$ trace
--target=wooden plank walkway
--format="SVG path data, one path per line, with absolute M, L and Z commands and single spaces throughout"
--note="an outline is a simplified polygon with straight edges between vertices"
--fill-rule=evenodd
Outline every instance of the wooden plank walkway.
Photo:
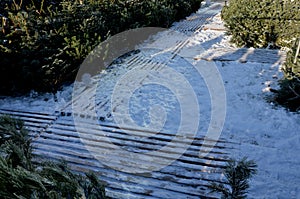
M 91 124 L 84 123 L 86 130 L 86 135 L 79 135 L 74 125 L 73 116 L 54 116 L 24 111 L 4 110 L 0 109 L 0 114 L 9 114 L 17 118 L 23 119 L 30 132 L 39 134 L 32 134 L 34 138 L 34 153 L 39 157 L 56 160 L 65 159 L 73 170 L 80 172 L 86 172 L 91 170 L 99 174 L 100 178 L 106 183 L 108 195 L 113 198 L 207 198 L 216 198 L 217 196 L 208 193 L 207 186 L 210 182 L 221 182 L 222 178 L 221 171 L 230 155 L 230 151 L 235 144 L 222 139 L 218 140 L 217 144 L 209 154 L 202 158 L 198 157 L 200 146 L 204 151 L 206 147 L 202 144 L 204 139 L 200 137 L 196 138 L 193 143 L 185 153 L 177 160 L 162 170 L 149 173 L 133 174 L 127 173 L 109 168 L 93 157 L 81 140 L 82 138 L 89 139 L 91 144 L 95 144 L 99 147 L 105 148 L 106 144 L 105 141 L 100 142 L 98 137 L 95 143 L 92 136 L 97 134 L 96 127 Z M 143 140 L 133 136 L 129 136 L 114 125 L 105 122 L 100 124 L 104 131 L 111 133 L 110 137 L 114 144 L 133 148 L 139 151 L 145 151 L 159 148 L 165 144 L 172 138 L 172 134 L 163 134 L 156 139 L 145 137 Z M 116 165 L 121 158 L 124 161 L 131 161 L 123 157 L 111 157 L 111 162 L 116 161 Z M 154 164 L 156 163 L 144 161 L 140 164 Z M 165 153 L 162 158 L 168 158 L 169 153 Z M 174 143 L 177 145 L 183 144 L 181 143 Z
M 205 150 L 205 147 L 209 148 L 212 146 L 204 146 L 202 137 L 195 138 L 192 144 L 184 154 L 177 160 L 170 165 L 159 171 L 155 171 L 150 173 L 132 174 L 120 171 L 107 167 L 99 161 L 86 149 L 86 145 L 82 143 L 82 138 L 89 139 L 91 145 L 96 143 L 98 147 L 104 148 L 109 143 L 99 141 L 99 137 L 95 140 L 93 139 L 97 132 L 97 127 L 92 123 L 89 124 L 85 122 L 84 125 L 87 130 L 84 134 L 79 135 L 74 125 L 73 116 L 61 114 L 55 116 L 44 113 L 39 113 L 17 110 L 8 110 L 0 109 L 0 114 L 10 115 L 25 121 L 25 125 L 31 133 L 34 139 L 34 154 L 47 159 L 58 160 L 62 159 L 66 160 L 73 170 L 80 172 L 86 172 L 91 170 L 99 174 L 100 178 L 105 182 L 108 195 L 113 198 L 208 198 L 217 198 L 217 195 L 210 194 L 206 186 L 211 182 L 222 182 L 221 169 L 224 167 L 232 149 L 236 144 L 228 142 L 223 139 L 219 139 L 211 152 L 203 158 L 199 158 L 199 149 Z M 129 136 L 113 124 L 99 121 L 102 130 L 111 134 L 110 137 L 111 141 L 120 146 L 126 146 L 141 152 L 158 149 L 172 139 L 172 135 L 167 133 L 161 135 L 156 138 L 150 138 L 146 136 L 142 139 L 139 137 Z M 129 161 L 126 157 L 111 157 L 111 161 L 117 164 L 120 160 Z M 163 158 L 169 158 L 170 153 L 163 154 Z M 140 164 L 154 164 L 156 163 L 144 161 Z M 185 143 L 174 143 L 178 146 Z
M 188 17 L 184 20 L 176 23 L 175 24 L 172 28 L 171 26 L 171 30 L 174 30 L 188 34 L 191 34 L 203 28 L 218 12 L 215 12 L 221 10 L 223 5 L 218 3 L 219 4 L 213 4 L 209 7 L 203 9 L 199 12 L 195 13 Z
M 134 174 L 127 173 L 109 168 L 96 160 L 86 148 L 87 141 L 84 146 L 80 139 L 88 139 L 88 143 L 92 146 L 104 149 L 109 145 L 105 140 L 101 141 L 101 137 L 95 137 L 97 134 L 97 127 L 92 124 L 83 123 L 86 129 L 85 134 L 78 134 L 75 128 L 72 116 L 62 116 L 34 142 L 35 154 L 53 159 L 58 159 L 63 158 L 70 164 L 73 169 L 80 172 L 85 171 L 92 170 L 98 173 L 102 180 L 107 183 L 108 190 L 113 191 L 110 196 L 119 195 L 115 198 L 128 198 L 123 193 L 125 190 L 127 194 L 131 194 L 130 198 L 197 198 L 201 197 L 206 198 L 215 198 L 216 196 L 208 193 L 207 186 L 211 181 L 222 181 L 221 169 L 224 167 L 227 159 L 230 155 L 230 151 L 235 144 L 227 142 L 221 139 L 217 141 L 216 145 L 210 153 L 206 157 L 202 158 L 198 157 L 200 146 L 204 151 L 206 147 L 202 145 L 203 141 L 201 137 L 195 139 L 193 143 L 185 153 L 177 160 L 170 165 L 159 171 L 155 171 L 150 173 Z M 104 123 L 100 124 L 103 130 L 110 134 L 110 141 L 119 146 L 129 148 L 138 152 L 144 152 L 159 148 L 167 143 L 173 136 L 169 134 L 163 134 L 156 139 L 146 137 L 142 138 L 131 136 L 111 124 Z M 136 161 L 120 156 L 110 158 L 111 163 L 115 162 L 117 165 L 121 161 Z M 145 160 L 139 164 L 149 165 L 157 163 Z M 162 154 L 163 158 L 169 158 L 170 153 Z M 185 143 L 175 143 L 177 147 Z

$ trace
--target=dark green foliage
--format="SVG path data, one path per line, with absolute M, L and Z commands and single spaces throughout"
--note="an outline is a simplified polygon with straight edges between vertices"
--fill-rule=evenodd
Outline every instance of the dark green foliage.
M 13 92 L 27 91 L 31 89 L 35 89 L 39 91 L 56 91 L 64 82 L 73 81 L 80 65 L 89 52 L 102 41 L 106 39 L 109 35 L 113 35 L 128 29 L 147 26 L 158 27 L 169 27 L 173 21 L 178 20 L 196 10 L 200 7 L 201 0 L 131 0 L 127 1 L 123 0 L 41 0 L 37 1 L 25 0 L 1 0 L 0 7 L 0 12 L 4 17 L 0 17 L 2 22 L 0 34 L 0 93 L 9 94 Z
M 288 52 L 287 57 L 286 63 L 284 65 L 283 70 L 285 74 L 285 79 L 281 80 L 280 83 L 280 88 L 278 91 L 274 91 L 275 93 L 275 102 L 281 105 L 282 105 L 292 111 L 299 111 L 300 109 L 300 51 L 297 58 L 296 55 L 296 51 L 297 51 L 300 39 L 298 39 L 294 44 L 291 50 Z
M 292 41 L 296 38 L 300 36 L 300 1 L 293 1 L 289 0 L 285 1 L 281 0 L 230 0 L 229 6 L 225 6 L 222 11 L 222 18 L 224 21 L 230 35 L 232 35 L 232 42 L 236 43 L 238 46 L 257 47 L 266 47 L 271 44 L 274 47 L 290 46 Z
M 19 120 L 13 119 L 7 116 L 1 116 L 0 121 L 0 197 L 4 199 L 37 198 L 62 199 L 81 198 L 84 196 L 89 199 L 106 199 L 105 190 L 102 184 L 94 173 L 87 173 L 85 176 L 72 173 L 65 162 L 56 163 L 52 162 L 44 162 L 40 164 L 32 164 L 32 152 L 31 141 L 29 137 L 28 132 L 24 127 L 23 122 Z
M 35 189 L 39 192 L 41 192 L 45 191 L 45 187 L 43 185 L 42 181 L 42 177 L 30 171 L 29 171 L 22 167 L 14 167 L 2 157 L 0 157 L 0 194 L 1 198 L 7 199 L 16 198 L 30 198 L 32 194 L 33 195 Z
M 285 74 L 286 79 L 289 79 L 300 78 L 300 52 L 298 52 L 298 56 L 296 58 L 296 55 L 298 48 L 300 44 L 300 36 L 299 39 L 298 39 L 293 43 L 292 48 L 288 51 L 287 55 L 287 59 L 285 64 L 284 65 L 283 70 Z
M 281 0 L 254 0 L 250 1 L 246 0 L 231 0 L 229 6 L 225 6 L 222 12 L 222 17 L 228 30 L 228 34 L 232 35 L 232 42 L 236 43 L 238 46 L 257 47 L 286 47 L 290 49 L 288 53 L 286 62 L 283 68 L 285 79 L 280 82 L 281 90 L 276 91 L 275 102 L 284 106 L 293 111 L 299 110 L 300 104 L 300 100 L 299 96 L 300 90 L 299 80 L 300 76 L 300 60 L 299 55 L 295 63 L 294 61 L 297 47 L 300 42 L 295 40 L 300 37 L 300 1 L 293 1 L 289 0 L 285 1 Z
M 80 184 L 84 191 L 84 193 L 87 198 L 88 199 L 102 199 L 106 198 L 105 193 L 105 189 L 103 185 L 104 184 L 100 182 L 99 179 L 94 173 L 91 172 L 86 174 L 86 178 L 89 180 L 85 180 L 83 177 L 83 180 L 80 181 Z
M 257 171 L 257 166 L 255 162 L 251 160 L 247 160 L 247 158 L 240 159 L 242 160 L 237 161 L 233 159 L 229 160 L 224 171 L 224 175 L 226 179 L 226 183 L 222 184 L 212 183 L 209 188 L 214 192 L 218 192 L 222 194 L 222 198 L 225 199 L 242 199 L 246 198 L 247 190 L 249 187 L 249 180 Z
M 35 88 L 42 91 L 47 90 L 47 91 L 56 90 L 63 82 L 72 80 L 75 74 L 77 68 L 84 58 L 100 41 L 101 35 L 101 18 L 97 18 L 91 15 L 92 11 L 88 6 L 80 7 L 80 3 L 67 0 L 61 0 L 57 6 L 51 5 L 45 1 L 41 1 L 41 3 L 33 3 L 34 1 L 27 2 L 27 5 L 21 4 L 11 4 L 7 9 L 8 15 L 6 24 L 4 24 L 2 34 L 0 34 L 0 54 L 1 58 L 0 62 L 1 67 L 0 80 L 1 87 L 0 90 L 10 92 Z
M 290 80 L 286 79 L 281 80 L 280 84 L 280 88 L 278 91 L 274 91 L 275 93 L 275 99 L 274 99 L 276 103 L 285 107 L 291 111 L 296 112 L 300 110 L 300 79 L 296 78 L 294 78 Z
M 31 160 L 32 156 L 32 152 L 31 141 L 29 137 L 28 132 L 24 127 L 22 121 L 13 119 L 7 116 L 2 116 L 0 119 L 0 152 L 5 155 L 3 156 L 7 162 L 8 162 L 14 167 L 18 166 L 22 166 L 23 168 L 31 170 L 32 168 Z

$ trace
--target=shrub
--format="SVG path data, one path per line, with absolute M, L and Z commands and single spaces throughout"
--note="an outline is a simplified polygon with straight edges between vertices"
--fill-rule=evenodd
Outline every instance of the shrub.
M 285 46 L 290 47 L 292 42 L 295 38 L 300 37 L 299 28 L 300 30 L 300 1 L 289 0 L 285 1 L 281 0 L 251 0 L 253 1 L 245 0 L 231 0 L 228 6 L 224 7 L 221 14 L 229 33 L 232 37 L 232 42 L 236 43 L 238 46 L 257 47 L 266 47 L 272 45 L 275 47 L 280 47 Z
M 232 35 L 231 41 L 235 43 L 239 46 L 256 47 L 272 47 L 274 48 L 285 47 L 289 49 L 286 62 L 283 68 L 285 79 L 280 82 L 280 90 L 271 90 L 276 93 L 275 98 L 276 103 L 284 106 L 293 111 L 299 110 L 300 104 L 300 100 L 299 96 L 300 90 L 299 80 L 300 76 L 300 62 L 299 57 L 296 59 L 296 63 L 294 62 L 297 46 L 300 42 L 295 40 L 300 37 L 300 1 L 289 0 L 285 1 L 281 0 L 265 0 L 261 1 L 257 0 L 250 1 L 246 0 L 231 0 L 229 6 L 225 6 L 222 11 L 222 17 L 228 30 L 228 34 Z
M 285 75 L 284 79 L 280 80 L 279 85 L 280 83 L 280 89 L 278 90 L 270 89 L 275 93 L 273 101 L 278 105 L 281 105 L 285 107 L 291 111 L 296 112 L 300 110 L 300 57 L 299 53 L 297 58 L 296 53 L 298 49 L 300 39 L 299 39 L 294 42 L 293 48 L 288 51 L 287 55 L 287 59 L 282 69 L 283 70 Z
M 298 78 L 300 77 L 300 53 L 299 51 L 297 56 L 296 54 L 300 44 L 300 38 L 293 43 L 293 44 L 292 48 L 288 51 L 287 55 L 287 59 L 283 67 L 283 70 L 285 74 L 285 78 L 287 79 L 291 79 Z
M 275 101 L 276 103 L 285 107 L 291 111 L 296 112 L 300 110 L 300 80 L 297 78 L 296 78 L 289 80 L 287 79 L 281 80 L 280 84 L 280 88 L 278 91 L 274 91 L 276 92 L 275 97 Z
M 0 196 L 4 199 L 37 198 L 48 198 L 52 199 L 61 198 L 81 198 L 106 199 L 105 190 L 102 184 L 94 173 L 88 173 L 84 176 L 72 173 L 65 162 L 56 163 L 52 162 L 44 162 L 40 164 L 32 164 L 32 153 L 31 140 L 27 131 L 24 127 L 23 122 L 7 116 L 1 116 L 0 119 Z
M 0 60 L 1 69 L 0 74 L 0 92 L 6 94 L 34 89 L 38 91 L 55 91 L 64 83 L 73 81 L 81 63 L 90 51 L 102 41 L 106 39 L 109 35 L 113 35 L 131 28 L 151 26 L 169 27 L 172 22 L 189 14 L 199 8 L 202 0 L 150 0 L 131 0 L 127 1 L 123 0 L 43 0 L 36 1 L 26 0 L 5 0 L 0 2 L 3 21 L 0 36 L 0 55 L 3 59 Z
M 58 6 L 54 7 L 52 5 L 28 3 L 24 9 L 24 4 L 7 4 L 8 16 L 8 25 L 4 26 L 0 39 L 1 49 L 0 54 L 3 59 L 1 59 L 1 74 L 0 81 L 3 91 L 18 91 L 21 89 L 30 89 L 35 88 L 42 91 L 45 90 L 57 89 L 63 82 L 70 80 L 74 77 L 74 72 L 83 59 L 89 52 L 100 40 L 100 33 L 101 23 L 99 19 L 87 14 L 92 11 L 87 7 L 80 8 L 78 3 L 66 0 L 62 0 Z
M 20 166 L 26 169 L 31 170 L 32 166 L 31 162 L 32 154 L 31 140 L 26 129 L 25 129 L 22 121 L 13 119 L 7 116 L 0 116 L 0 147 L 3 157 L 5 157 L 6 161 L 10 163 L 13 167 Z
M 222 194 L 222 198 L 225 199 L 242 199 L 246 198 L 247 189 L 249 188 L 249 180 L 257 171 L 257 166 L 255 162 L 251 160 L 247 160 L 247 158 L 244 158 L 238 161 L 233 159 L 232 159 L 228 162 L 224 170 L 224 175 L 227 181 L 223 184 L 212 183 L 209 187 L 212 191 L 213 192 L 219 192 Z

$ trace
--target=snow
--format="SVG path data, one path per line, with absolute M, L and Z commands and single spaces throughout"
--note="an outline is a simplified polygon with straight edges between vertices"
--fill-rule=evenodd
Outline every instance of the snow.
M 269 102 L 268 98 L 272 95 L 269 91 L 269 87 L 276 88 L 281 77 L 280 65 L 249 62 L 245 63 L 230 61 L 217 61 L 213 63 L 204 62 L 207 65 L 214 64 L 218 70 L 224 84 L 226 96 L 226 116 L 224 125 L 221 133 L 221 137 L 231 141 L 240 143 L 239 148 L 235 149 L 232 157 L 240 158 L 246 156 L 256 161 L 258 165 L 258 173 L 251 181 L 248 198 L 300 198 L 300 136 L 299 132 L 300 128 L 299 114 L 290 112 Z M 182 112 L 192 121 L 187 121 L 185 128 L 189 128 L 197 115 L 185 113 L 180 104 L 195 103 L 184 97 L 194 94 L 198 102 L 200 119 L 197 136 L 204 136 L 209 127 L 211 111 L 211 103 L 210 94 L 203 78 L 190 63 L 192 57 L 196 57 L 201 51 L 197 51 L 200 47 L 204 50 L 218 48 L 237 48 L 229 42 L 230 36 L 225 35 L 225 31 L 217 31 L 206 29 L 189 36 L 189 42 L 185 48 L 190 49 L 189 56 L 182 52 L 187 58 L 177 57 L 168 63 L 166 68 L 162 67 L 162 71 L 172 68 L 172 72 L 147 71 L 151 74 L 137 85 L 138 81 L 132 77 L 123 79 L 126 82 L 120 82 L 120 78 L 130 74 L 126 64 L 121 63 L 111 67 L 106 73 L 102 73 L 98 84 L 96 102 L 100 102 L 106 100 L 111 101 L 112 97 L 116 97 L 112 104 L 107 104 L 97 108 L 97 115 L 105 117 L 107 122 L 115 122 L 111 109 L 124 109 L 118 101 L 127 98 L 129 109 L 126 119 L 122 118 L 123 125 L 132 125 L 138 128 L 148 128 L 158 132 L 157 126 L 161 127 L 162 131 L 171 133 L 178 130 Z M 73 85 L 65 87 L 55 94 L 48 93 L 40 94 L 33 92 L 27 96 L 17 97 L 7 97 L 0 99 L 0 109 L 31 111 L 50 113 L 70 108 L 70 101 L 72 97 Z M 178 34 L 159 44 L 163 47 L 173 41 L 182 40 L 186 37 Z M 169 52 L 164 52 L 155 56 L 152 60 L 163 62 L 171 56 Z M 144 49 L 145 58 L 155 54 L 155 49 Z M 218 25 L 222 23 L 218 14 L 211 22 Z M 85 76 L 83 84 L 90 84 L 89 76 Z M 196 109 L 194 105 L 184 107 L 192 112 Z M 123 93 L 113 96 L 117 89 L 123 89 Z M 159 77 L 165 79 L 158 86 Z M 182 78 L 187 79 L 189 84 L 185 84 Z M 130 88 L 132 92 L 129 97 L 127 92 Z M 193 93 L 188 93 L 186 89 L 192 89 Z M 123 115 L 115 115 L 116 119 Z M 138 73 L 142 78 L 144 74 Z
M 48 113 L 50 114 L 60 110 L 63 107 L 71 100 L 71 94 L 73 90 L 73 86 L 64 86 L 63 88 L 55 93 L 41 93 L 43 94 L 33 91 L 32 91 L 28 94 L 24 96 L 14 97 L 9 97 L 5 96 L 1 97 L 0 102 L 0 109 L 15 110 L 34 112 L 44 113 Z

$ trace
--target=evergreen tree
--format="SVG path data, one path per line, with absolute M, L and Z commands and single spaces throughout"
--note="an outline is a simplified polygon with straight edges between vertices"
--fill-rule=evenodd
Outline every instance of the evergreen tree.
M 28 198 L 65 199 L 80 198 L 84 197 L 90 199 L 106 199 L 104 187 L 98 178 L 94 173 L 88 173 L 84 175 L 75 174 L 70 170 L 65 162 L 43 162 L 40 164 L 32 164 L 32 149 L 30 136 L 22 121 L 6 116 L 1 116 L 0 119 L 0 197 L 4 199 L 23 199 Z
M 265 47 L 283 47 L 281 46 L 290 47 L 294 39 L 300 37 L 300 1 L 284 0 L 231 0 L 228 6 L 224 7 L 221 14 L 227 28 L 228 34 L 232 35 L 232 42 L 236 43 L 239 46 L 243 46 L 260 48 Z
M 222 199 L 242 199 L 246 198 L 247 190 L 249 187 L 249 180 L 257 171 L 257 166 L 255 162 L 251 160 L 247 160 L 247 158 L 244 158 L 239 161 L 232 159 L 229 160 L 224 171 L 224 175 L 226 179 L 225 183 L 224 184 L 218 183 L 212 183 L 209 187 L 212 191 L 213 192 L 218 192 L 222 194 Z

